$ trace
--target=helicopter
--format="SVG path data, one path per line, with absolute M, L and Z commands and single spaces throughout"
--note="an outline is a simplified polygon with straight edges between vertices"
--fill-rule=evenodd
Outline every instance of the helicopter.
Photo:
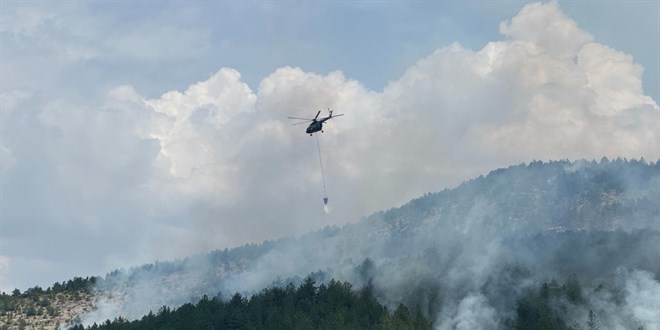
M 319 110 L 316 116 L 312 119 L 307 118 L 291 117 L 287 117 L 290 119 L 304 120 L 304 122 L 296 123 L 291 125 L 297 125 L 304 124 L 308 122 L 311 122 L 307 128 L 305 132 L 311 136 L 316 132 L 321 131 L 323 134 L 323 122 L 324 122 L 334 117 L 342 116 L 345 114 L 340 114 L 334 115 L 332 110 L 328 109 L 329 113 L 329 117 L 318 118 L 322 110 Z

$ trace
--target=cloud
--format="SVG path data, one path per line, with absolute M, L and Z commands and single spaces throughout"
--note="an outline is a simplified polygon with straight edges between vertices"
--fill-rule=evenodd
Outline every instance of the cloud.
M 13 289 L 11 281 L 9 277 L 9 272 L 11 264 L 11 260 L 8 256 L 0 255 L 0 291 L 10 293 Z
M 581 47 L 592 40 L 593 36 L 579 28 L 576 23 L 559 10 L 556 0 L 548 3 L 535 3 L 526 5 L 517 16 L 500 24 L 500 33 L 518 41 L 524 42 L 528 42 L 542 49 L 549 54 L 563 59 L 574 57 Z
M 489 42 L 480 50 L 470 50 L 457 43 L 441 48 L 422 59 L 378 93 L 336 71 L 323 75 L 287 65 L 264 78 L 255 91 L 243 82 L 237 69 L 224 68 L 181 91 L 175 90 L 150 98 L 126 83 L 111 89 L 98 105 L 79 104 L 74 100 L 7 88 L 2 90 L 2 171 L 3 235 L 27 240 L 26 222 L 74 239 L 79 236 L 91 244 L 96 243 L 103 258 L 84 257 L 84 261 L 111 269 L 127 257 L 132 264 L 154 258 L 172 258 L 196 252 L 304 232 L 326 225 L 350 223 L 372 212 L 392 207 L 428 191 L 436 191 L 495 168 L 534 159 L 624 157 L 658 159 L 657 104 L 641 90 L 642 68 L 631 56 L 597 43 L 553 3 L 526 5 L 517 16 L 499 26 L 506 40 Z M 145 35 L 81 43 L 102 51 L 147 40 L 134 58 L 145 58 L 167 49 L 174 39 L 190 40 L 192 48 L 204 50 L 204 31 L 190 31 L 161 39 L 164 28 L 146 23 Z M 303 126 L 290 126 L 287 116 L 308 117 L 327 107 L 347 115 L 328 122 L 319 138 L 332 214 L 323 213 L 321 178 L 315 139 L 305 134 Z M 3 22 L 3 31 L 25 34 L 57 20 L 49 16 L 23 27 Z M 13 242 L 12 253 L 25 246 Z M 109 259 L 107 266 L 91 259 Z M 117 56 L 129 56 L 113 49 Z
M 11 150 L 1 145 L 0 146 L 0 172 L 8 171 L 12 169 L 15 165 L 16 164 L 16 160 L 13 156 Z
M 64 100 L 44 100 L 36 96 L 19 99 L 12 107 L 2 108 L 2 167 L 0 185 L 3 253 L 13 260 L 20 256 L 21 262 L 12 267 L 10 277 L 22 288 L 28 285 L 47 285 L 57 280 L 63 280 L 74 274 L 97 274 L 115 265 L 105 265 L 103 260 L 114 255 L 131 256 L 140 236 L 150 232 L 143 225 L 151 223 L 160 214 L 148 214 L 149 205 L 143 205 L 142 196 L 146 193 L 159 149 L 157 141 L 139 138 L 136 123 L 148 121 L 144 117 L 150 114 L 127 103 L 107 103 L 97 108 L 86 107 Z M 48 260 L 51 266 L 47 272 L 30 271 L 26 265 L 38 265 L 40 260 Z M 91 254 L 79 246 L 93 246 L 97 254 Z M 50 273 L 47 283 L 34 280 Z M 124 240 L 133 244 L 127 245 L 117 243 Z
M 407 70 L 401 78 L 390 83 L 382 93 L 373 92 L 337 71 L 322 75 L 291 67 L 281 68 L 263 80 L 256 94 L 240 81 L 238 71 L 223 68 L 208 80 L 193 85 L 184 93 L 173 91 L 146 103 L 156 111 L 172 117 L 171 125 L 153 134 L 161 143 L 160 157 L 168 161 L 170 174 L 181 179 L 187 194 L 207 192 L 216 198 L 198 204 L 201 230 L 230 231 L 219 241 L 257 240 L 318 227 L 318 220 L 338 224 L 354 220 L 365 214 L 397 204 L 427 191 L 433 191 L 496 167 L 534 159 L 625 157 L 657 158 L 658 131 L 654 123 L 659 107 L 641 88 L 641 68 L 630 56 L 596 43 L 553 3 L 526 5 L 516 17 L 502 24 L 501 31 L 510 39 L 487 44 L 482 50 L 473 51 L 456 44 L 440 49 Z M 320 140 L 327 169 L 331 203 L 337 206 L 333 217 L 322 217 L 315 209 L 320 199 L 320 173 L 313 139 L 306 137 L 300 128 L 288 126 L 287 115 L 311 116 L 326 106 L 348 115 L 330 122 Z M 238 217 L 245 227 L 231 226 Z
M 17 40 L 34 42 L 45 50 L 54 50 L 70 60 L 84 60 L 98 57 L 119 56 L 123 58 L 158 59 L 190 58 L 195 56 L 209 48 L 208 31 L 161 24 L 153 17 L 141 20 L 137 23 L 132 22 L 116 25 L 111 16 L 98 12 L 94 12 L 93 6 L 72 6 L 65 4 L 49 4 L 48 6 L 30 7 L 10 5 L 6 8 L 8 12 L 3 17 L 0 31 L 7 33 Z M 118 25 L 121 33 L 106 33 L 111 29 L 116 29 Z M 97 36 L 105 34 L 110 37 L 98 40 Z M 157 16 L 167 16 L 167 12 L 159 12 Z M 90 19 L 90 14 L 94 14 L 96 19 Z
M 230 130 L 237 126 L 232 121 L 242 114 L 254 111 L 255 96 L 246 84 L 240 81 L 240 75 L 237 71 L 230 69 L 221 69 L 209 79 L 191 86 L 183 93 L 175 91 L 166 93 L 159 100 L 146 100 L 146 105 L 158 113 L 164 114 L 168 119 L 159 122 L 149 134 L 161 142 L 161 154 L 169 166 L 169 172 L 173 177 L 187 178 L 191 176 L 193 171 L 210 163 L 220 163 L 232 158 L 238 150 L 229 151 L 228 149 L 240 145 L 240 141 L 232 138 L 240 137 L 244 132 L 234 132 L 238 135 L 223 134 L 225 130 Z M 216 149 L 216 145 L 224 146 L 222 150 Z

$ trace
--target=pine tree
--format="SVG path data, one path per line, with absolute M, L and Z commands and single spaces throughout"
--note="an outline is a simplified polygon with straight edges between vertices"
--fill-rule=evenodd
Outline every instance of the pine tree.
M 589 312 L 587 323 L 588 330 L 596 330 L 600 329 L 600 325 L 597 316 L 593 312 L 591 309 Z
M 582 293 L 582 289 L 580 283 L 576 274 L 571 274 L 566 281 L 563 288 L 566 295 L 569 301 L 573 303 L 582 303 L 584 300 Z
M 568 330 L 583 330 L 583 327 L 576 321 L 575 321 L 570 325 L 568 326 Z

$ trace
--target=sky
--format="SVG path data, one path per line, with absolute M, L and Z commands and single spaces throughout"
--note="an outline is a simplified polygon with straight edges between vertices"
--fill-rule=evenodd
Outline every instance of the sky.
M 113 269 L 308 232 L 329 225 L 342 225 L 430 192 L 452 187 L 493 169 L 534 160 L 628 157 L 656 161 L 660 156 L 660 5 L 657 1 L 617 2 L 230 2 L 2 2 L 0 16 L 0 291 L 50 284 L 77 276 L 103 275 Z M 304 126 L 291 126 L 287 116 L 308 117 L 327 107 L 346 115 L 331 121 L 319 137 L 331 213 L 323 212 L 323 189 L 315 138 L 304 134 Z

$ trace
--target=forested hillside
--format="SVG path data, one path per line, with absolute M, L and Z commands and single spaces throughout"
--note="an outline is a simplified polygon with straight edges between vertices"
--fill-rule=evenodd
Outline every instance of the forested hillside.
M 246 329 L 393 329 L 432 329 L 431 322 L 418 313 L 412 313 L 405 306 L 401 305 L 391 312 L 377 302 L 369 285 L 356 292 L 348 282 L 342 283 L 332 280 L 327 284 L 315 285 L 313 278 L 309 277 L 297 288 L 290 284 L 283 288 L 279 287 L 268 288 L 250 297 L 244 297 L 237 292 L 227 301 L 219 297 L 209 298 L 205 296 L 195 304 L 186 304 L 173 310 L 167 307 L 161 308 L 156 314 L 150 313 L 139 320 L 131 321 L 121 318 L 105 322 L 100 325 L 94 324 L 86 329 Z M 72 328 L 72 330 L 85 330 L 81 325 Z
M 78 322 L 81 315 L 92 310 L 94 306 L 94 299 L 91 290 L 96 281 L 95 277 L 82 278 L 78 277 L 62 283 L 57 282 L 45 289 L 37 286 L 28 289 L 22 292 L 16 288 L 10 295 L 4 292 L 0 293 L 0 329 L 54 329 L 72 322 Z
M 217 304 L 222 311 L 237 292 L 244 300 L 243 311 L 255 312 L 253 302 L 280 290 L 291 290 L 290 284 L 298 288 L 308 274 L 319 286 L 328 288 L 333 279 L 339 283 L 349 282 L 359 293 L 366 287 L 376 301 L 390 311 L 397 311 L 401 305 L 431 321 L 438 329 L 592 329 L 596 321 L 604 329 L 660 329 L 660 248 L 660 162 L 648 163 L 643 160 L 603 160 L 597 161 L 576 161 L 534 162 L 497 170 L 464 183 L 455 188 L 427 194 L 402 206 L 377 213 L 341 228 L 330 227 L 295 238 L 286 238 L 193 256 L 180 260 L 155 263 L 136 268 L 116 270 L 97 280 L 94 286 L 94 309 L 79 318 L 83 325 L 99 324 L 121 316 L 125 325 L 165 306 L 172 314 L 177 307 L 197 305 L 204 296 L 216 298 L 200 304 Z M 220 323 L 223 315 L 213 319 Z
M 357 288 L 372 284 L 377 300 L 392 310 L 401 303 L 419 311 L 441 329 L 471 323 L 474 328 L 498 328 L 515 320 L 519 302 L 546 283 L 564 283 L 571 275 L 581 283 L 584 300 L 549 304 L 553 308 L 566 305 L 567 311 L 553 309 L 567 324 L 583 321 L 590 310 L 599 315 L 602 326 L 630 328 L 653 325 L 660 320 L 649 311 L 660 303 L 643 292 L 660 297 L 660 249 L 660 164 L 641 160 L 603 160 L 597 161 L 576 161 L 534 162 L 497 170 L 441 192 L 427 194 L 400 207 L 377 213 L 342 228 L 331 227 L 296 238 L 288 238 L 195 256 L 181 261 L 155 264 L 111 274 L 96 286 L 101 295 L 96 309 L 82 320 L 89 324 L 122 315 L 133 320 L 164 305 L 173 307 L 198 300 L 205 294 L 226 296 L 238 292 L 248 297 L 269 286 L 285 286 L 291 280 L 297 285 L 306 274 L 320 271 L 325 275 L 316 281 L 323 283 L 331 278 L 352 283 Z

